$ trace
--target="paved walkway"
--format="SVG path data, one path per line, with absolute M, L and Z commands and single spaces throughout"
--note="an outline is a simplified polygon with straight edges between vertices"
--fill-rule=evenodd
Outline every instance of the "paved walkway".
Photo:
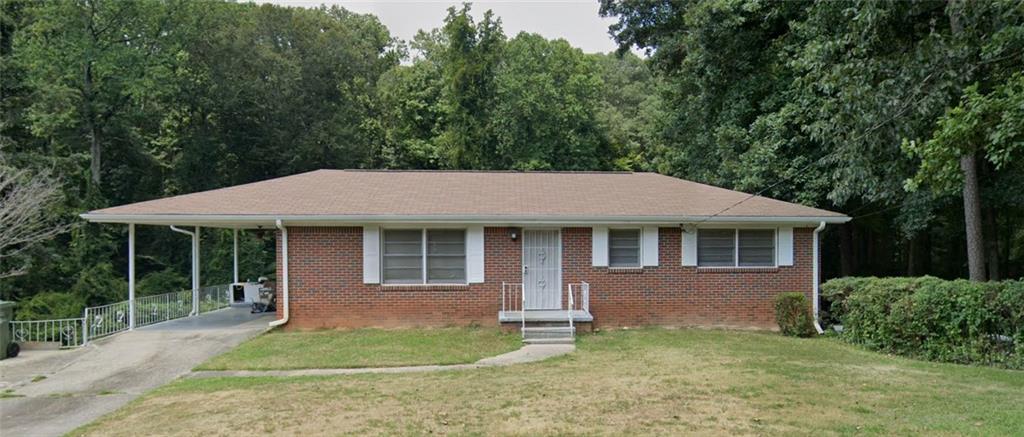
M 17 397 L 0 399 L 0 436 L 59 436 L 120 407 L 141 394 L 189 372 L 193 367 L 210 358 L 232 348 L 246 339 L 265 330 L 273 315 L 252 315 L 247 308 L 232 308 L 202 315 L 158 324 L 104 338 L 82 348 L 64 351 L 24 351 L 19 357 L 0 361 L 0 390 L 12 390 Z
M 471 364 L 410 366 L 400 367 L 365 368 L 318 369 L 275 370 L 253 371 L 198 371 L 190 373 L 187 377 L 194 378 L 227 377 L 278 376 L 307 376 L 348 375 L 374 373 L 378 374 L 424 372 L 474 369 L 486 367 L 505 366 L 539 361 L 573 352 L 576 346 L 572 344 L 535 344 L 525 346 L 515 351 L 493 357 L 483 359 Z

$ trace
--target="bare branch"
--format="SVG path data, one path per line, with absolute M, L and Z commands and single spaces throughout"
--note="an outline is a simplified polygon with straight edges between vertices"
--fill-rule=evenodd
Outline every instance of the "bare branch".
M 8 167 L 0 163 L 0 260 L 9 260 L 37 244 L 51 239 L 69 230 L 73 223 L 65 223 L 48 213 L 51 208 L 62 200 L 62 196 L 58 181 L 48 172 L 31 172 L 27 170 Z M 26 266 L 19 266 L 6 271 L 0 271 L 0 279 L 20 275 L 26 272 Z

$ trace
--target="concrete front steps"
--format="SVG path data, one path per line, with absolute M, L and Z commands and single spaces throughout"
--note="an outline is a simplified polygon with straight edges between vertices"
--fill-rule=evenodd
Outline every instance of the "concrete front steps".
M 522 331 L 524 343 L 531 344 L 575 344 L 575 328 L 563 325 L 561 326 L 540 326 L 528 324 Z

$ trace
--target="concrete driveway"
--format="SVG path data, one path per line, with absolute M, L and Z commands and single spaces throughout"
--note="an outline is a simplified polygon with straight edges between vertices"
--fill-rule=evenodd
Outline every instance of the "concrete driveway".
M 266 329 L 269 321 L 273 320 L 273 314 L 250 314 L 248 307 L 238 307 L 150 326 L 96 341 L 86 347 L 65 351 L 27 351 L 18 357 L 0 361 L 0 391 L 9 390 L 22 397 L 7 397 L 0 400 L 0 436 L 59 436 L 118 408 L 145 392 L 175 379 L 209 358 L 224 352 Z

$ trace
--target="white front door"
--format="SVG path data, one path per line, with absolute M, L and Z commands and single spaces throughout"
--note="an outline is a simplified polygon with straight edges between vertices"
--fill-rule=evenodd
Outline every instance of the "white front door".
M 562 309 L 560 234 L 558 230 L 523 230 L 523 291 L 525 298 L 525 309 L 529 310 L 540 309 Z

